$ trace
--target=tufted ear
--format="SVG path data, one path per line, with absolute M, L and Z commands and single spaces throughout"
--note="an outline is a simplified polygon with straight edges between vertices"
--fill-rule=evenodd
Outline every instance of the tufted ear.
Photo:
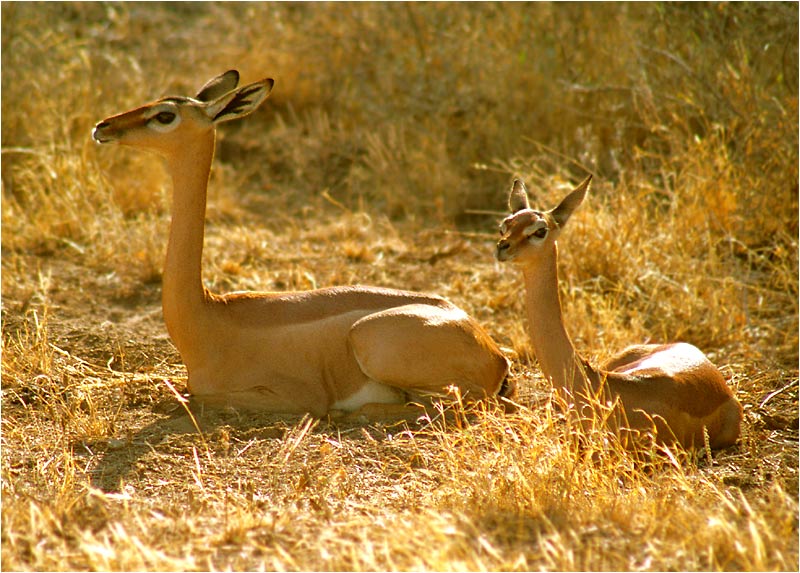
M 232 120 L 245 116 L 254 111 L 269 95 L 274 84 L 274 80 L 267 78 L 239 88 L 225 94 L 208 104 L 205 108 L 205 112 L 214 123 Z
M 512 213 L 515 213 L 522 210 L 530 208 L 526 186 L 523 181 L 519 179 L 515 179 L 509 195 L 508 205 Z
M 229 70 L 213 78 L 201 87 L 194 99 L 205 102 L 210 102 L 222 96 L 235 89 L 239 81 L 239 74 L 237 70 Z
M 589 175 L 586 179 L 565 197 L 558 206 L 551 210 L 550 213 L 559 226 L 563 227 L 571 215 L 583 201 L 590 186 L 592 179 L 592 175 Z

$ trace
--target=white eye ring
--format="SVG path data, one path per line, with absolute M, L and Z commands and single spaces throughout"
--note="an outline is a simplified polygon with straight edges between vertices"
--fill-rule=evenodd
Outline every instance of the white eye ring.
M 173 107 L 163 107 L 151 115 L 147 120 L 147 126 L 155 131 L 162 133 L 167 133 L 175 129 L 181 122 L 181 116 Z

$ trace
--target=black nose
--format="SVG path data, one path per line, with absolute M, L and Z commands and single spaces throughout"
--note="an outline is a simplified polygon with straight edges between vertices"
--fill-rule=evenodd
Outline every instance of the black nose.
M 503 261 L 507 260 L 508 255 L 506 254 L 509 250 L 511 245 L 509 241 L 505 239 L 501 239 L 496 245 L 495 258 L 499 261 Z
M 103 121 L 97 124 L 96 124 L 92 131 L 92 137 L 96 142 L 101 143 L 107 143 L 116 139 L 110 129 L 111 125 L 109 122 Z M 110 131 L 106 132 L 107 128 Z

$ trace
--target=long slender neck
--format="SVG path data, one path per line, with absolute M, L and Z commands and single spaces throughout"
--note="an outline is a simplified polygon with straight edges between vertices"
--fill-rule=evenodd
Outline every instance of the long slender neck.
M 204 338 L 204 326 L 207 318 L 206 295 L 201 278 L 201 267 L 208 179 L 214 152 L 215 134 L 213 130 L 190 141 L 175 154 L 167 158 L 173 182 L 172 218 L 163 277 L 162 305 L 166 326 L 185 363 L 190 367 L 193 352 Z
M 558 288 L 557 259 L 557 247 L 554 243 L 551 253 L 544 254 L 540 264 L 523 267 L 523 274 L 526 290 L 526 301 L 529 334 L 535 355 L 546 378 L 557 388 L 573 392 L 585 388 L 585 379 L 582 370 L 583 362 L 577 354 L 564 326 Z

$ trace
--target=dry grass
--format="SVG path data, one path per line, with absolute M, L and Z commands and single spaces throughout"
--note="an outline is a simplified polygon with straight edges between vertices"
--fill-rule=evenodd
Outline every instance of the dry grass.
M 2 4 L 2 569 L 11 570 L 293 569 L 298 570 L 798 570 L 798 9 L 796 4 L 212 4 Z M 256 115 L 223 129 L 211 183 L 203 278 L 213 290 L 296 289 L 356 282 L 439 292 L 470 311 L 515 355 L 514 367 L 527 407 L 510 417 L 483 409 L 403 426 L 246 415 L 229 411 L 198 414 L 199 434 L 170 389 L 182 390 L 185 373 L 163 327 L 160 310 L 160 276 L 168 222 L 168 180 L 155 158 L 92 145 L 89 134 L 93 122 L 164 93 L 188 93 L 212 75 L 235 66 L 247 82 L 268 75 L 278 80 L 273 95 Z M 625 451 L 599 430 L 579 440 L 543 397 L 547 391 L 526 343 L 519 278 L 491 260 L 492 243 L 511 177 L 524 176 L 538 206 L 550 207 L 588 170 L 598 175 L 593 192 L 562 241 L 562 292 L 570 330 L 583 353 L 599 359 L 634 341 L 680 339 L 695 343 L 721 365 L 746 410 L 742 440 L 735 448 L 713 453 Z

